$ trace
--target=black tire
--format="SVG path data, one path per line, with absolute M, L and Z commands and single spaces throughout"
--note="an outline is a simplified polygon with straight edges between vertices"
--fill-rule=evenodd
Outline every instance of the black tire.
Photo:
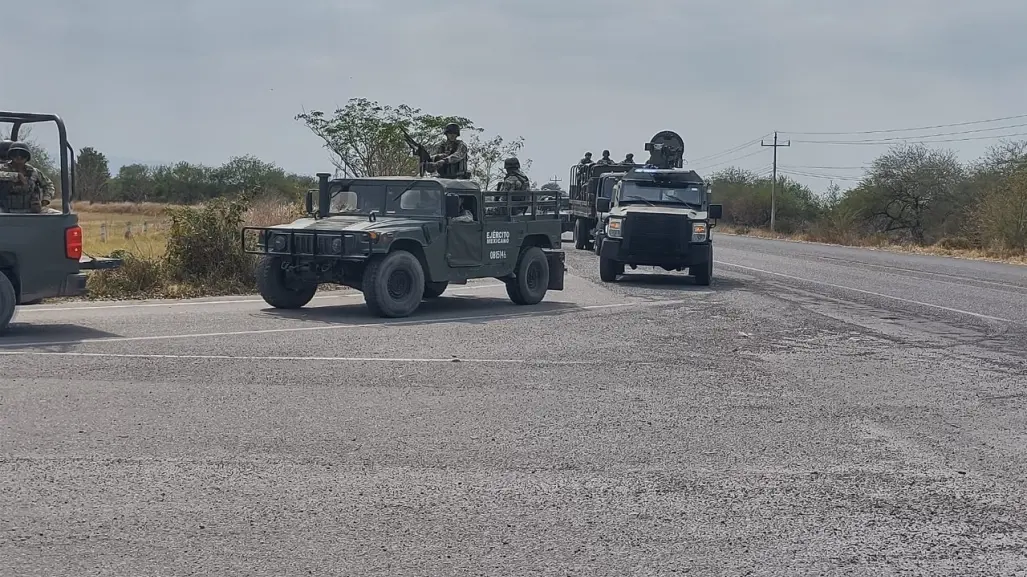
M 601 280 L 605 282 L 615 282 L 618 275 L 623 274 L 624 270 L 624 264 L 609 258 L 600 257 L 599 262 L 599 272 Z
M 713 272 L 713 262 L 712 259 L 704 264 L 693 267 L 691 267 L 689 272 L 694 276 L 696 285 L 703 286 L 710 286 Z
M 374 258 L 365 269 L 362 284 L 365 302 L 373 314 L 386 318 L 399 318 L 408 316 L 418 309 L 425 293 L 425 283 L 424 272 L 420 262 L 412 253 L 402 250 L 396 250 L 384 256 Z
M 17 296 L 13 285 L 6 273 L 0 271 L 0 335 L 6 332 L 13 317 L 17 303 Z
M 515 270 L 516 278 L 506 281 L 506 290 L 511 301 L 519 305 L 533 305 L 542 301 L 547 293 L 550 275 L 549 264 L 544 252 L 536 245 L 522 250 Z
M 282 262 L 282 257 L 264 255 L 258 263 L 257 285 L 262 298 L 273 307 L 281 309 L 297 309 L 307 305 L 317 292 L 317 285 L 288 278 L 281 266 Z
M 594 243 L 594 252 L 596 256 L 600 256 L 602 243 L 604 238 L 601 236 L 597 236 Z
M 580 218 L 574 220 L 573 236 L 575 249 L 580 250 L 584 250 L 587 248 L 588 238 L 587 224 L 585 220 Z
M 448 286 L 448 281 L 444 281 L 440 282 L 425 282 L 425 285 L 423 297 L 425 299 L 432 299 L 437 298 L 442 295 Z

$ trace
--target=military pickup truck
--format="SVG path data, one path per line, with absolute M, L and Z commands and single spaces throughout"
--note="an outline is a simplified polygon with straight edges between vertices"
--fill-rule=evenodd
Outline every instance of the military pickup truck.
M 471 180 L 408 176 L 331 179 L 329 174 L 319 174 L 318 200 L 315 211 L 312 192 L 306 198 L 307 216 L 289 224 L 261 228 L 247 227 L 243 233 L 243 251 L 259 255 L 258 286 L 263 299 L 273 307 L 287 309 L 303 307 L 313 298 L 319 284 L 338 284 L 362 290 L 368 309 L 379 317 L 407 317 L 416 311 L 423 300 L 439 297 L 450 284 L 466 284 L 470 278 L 495 278 L 504 282 L 510 300 L 519 305 L 533 305 L 543 300 L 548 290 L 564 290 L 565 255 L 561 248 L 561 223 L 556 199 L 547 206 L 538 198 L 553 195 L 546 191 L 484 192 Z
M 7 331 L 17 306 L 37 303 L 46 298 L 81 296 L 87 294 L 85 271 L 115 268 L 121 265 L 120 259 L 86 257 L 83 252 L 83 236 L 76 213 L 71 212 L 74 193 L 74 150 L 68 142 L 66 128 L 62 119 L 56 115 L 12 112 L 0 112 L 0 126 L 10 126 L 10 140 L 0 143 L 0 334 Z M 20 130 L 25 124 L 52 123 L 56 125 L 60 149 L 60 173 L 61 211 L 32 213 L 19 206 L 12 206 L 11 192 L 20 179 L 7 163 L 7 150 L 13 142 L 18 140 Z
M 652 155 L 645 165 L 631 169 L 614 185 L 611 198 L 598 198 L 596 210 L 606 214 L 599 252 L 599 275 L 604 282 L 614 282 L 627 266 L 634 269 L 640 266 L 656 266 L 668 271 L 681 271 L 686 269 L 699 285 L 710 286 L 713 272 L 713 249 L 712 230 L 722 215 L 722 205 L 711 204 L 711 188 L 696 172 L 682 168 L 683 140 L 675 132 L 665 131 L 656 135 L 645 147 Z

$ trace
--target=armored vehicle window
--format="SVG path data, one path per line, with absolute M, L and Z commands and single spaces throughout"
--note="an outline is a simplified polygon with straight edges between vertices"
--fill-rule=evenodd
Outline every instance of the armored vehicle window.
M 705 199 L 705 193 L 702 186 L 697 184 L 679 183 L 663 183 L 639 181 L 623 181 L 619 197 L 621 202 L 657 202 L 685 204 L 701 207 Z
M 602 180 L 602 187 L 600 191 L 598 196 L 602 198 L 612 198 L 612 194 L 614 185 L 616 184 L 617 180 L 613 178 L 607 178 Z
M 367 215 L 374 211 L 380 215 L 409 215 L 441 217 L 443 209 L 443 193 L 441 187 L 434 183 L 410 181 L 388 182 L 359 182 L 337 183 L 329 191 L 331 197 L 330 210 L 331 214 L 354 214 Z

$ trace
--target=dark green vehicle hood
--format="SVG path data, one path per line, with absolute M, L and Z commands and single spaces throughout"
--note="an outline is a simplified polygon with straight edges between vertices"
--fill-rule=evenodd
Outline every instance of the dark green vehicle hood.
M 409 230 L 420 230 L 423 225 L 437 226 L 439 221 L 428 219 L 416 219 L 393 217 L 380 217 L 372 223 L 367 217 L 355 216 L 337 216 L 323 219 L 304 218 L 291 223 L 269 227 L 278 230 L 291 230 L 298 231 L 302 230 L 336 232 L 346 231 L 353 232 L 368 232 L 372 231 L 383 232 Z

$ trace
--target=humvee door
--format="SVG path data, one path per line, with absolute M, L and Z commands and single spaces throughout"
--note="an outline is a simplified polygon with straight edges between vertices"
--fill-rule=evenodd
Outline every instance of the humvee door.
M 476 267 L 482 265 L 483 243 L 484 232 L 482 210 L 475 195 L 460 195 L 463 208 L 475 216 L 473 221 L 465 221 L 457 219 L 448 219 L 447 228 L 447 261 L 450 267 Z

